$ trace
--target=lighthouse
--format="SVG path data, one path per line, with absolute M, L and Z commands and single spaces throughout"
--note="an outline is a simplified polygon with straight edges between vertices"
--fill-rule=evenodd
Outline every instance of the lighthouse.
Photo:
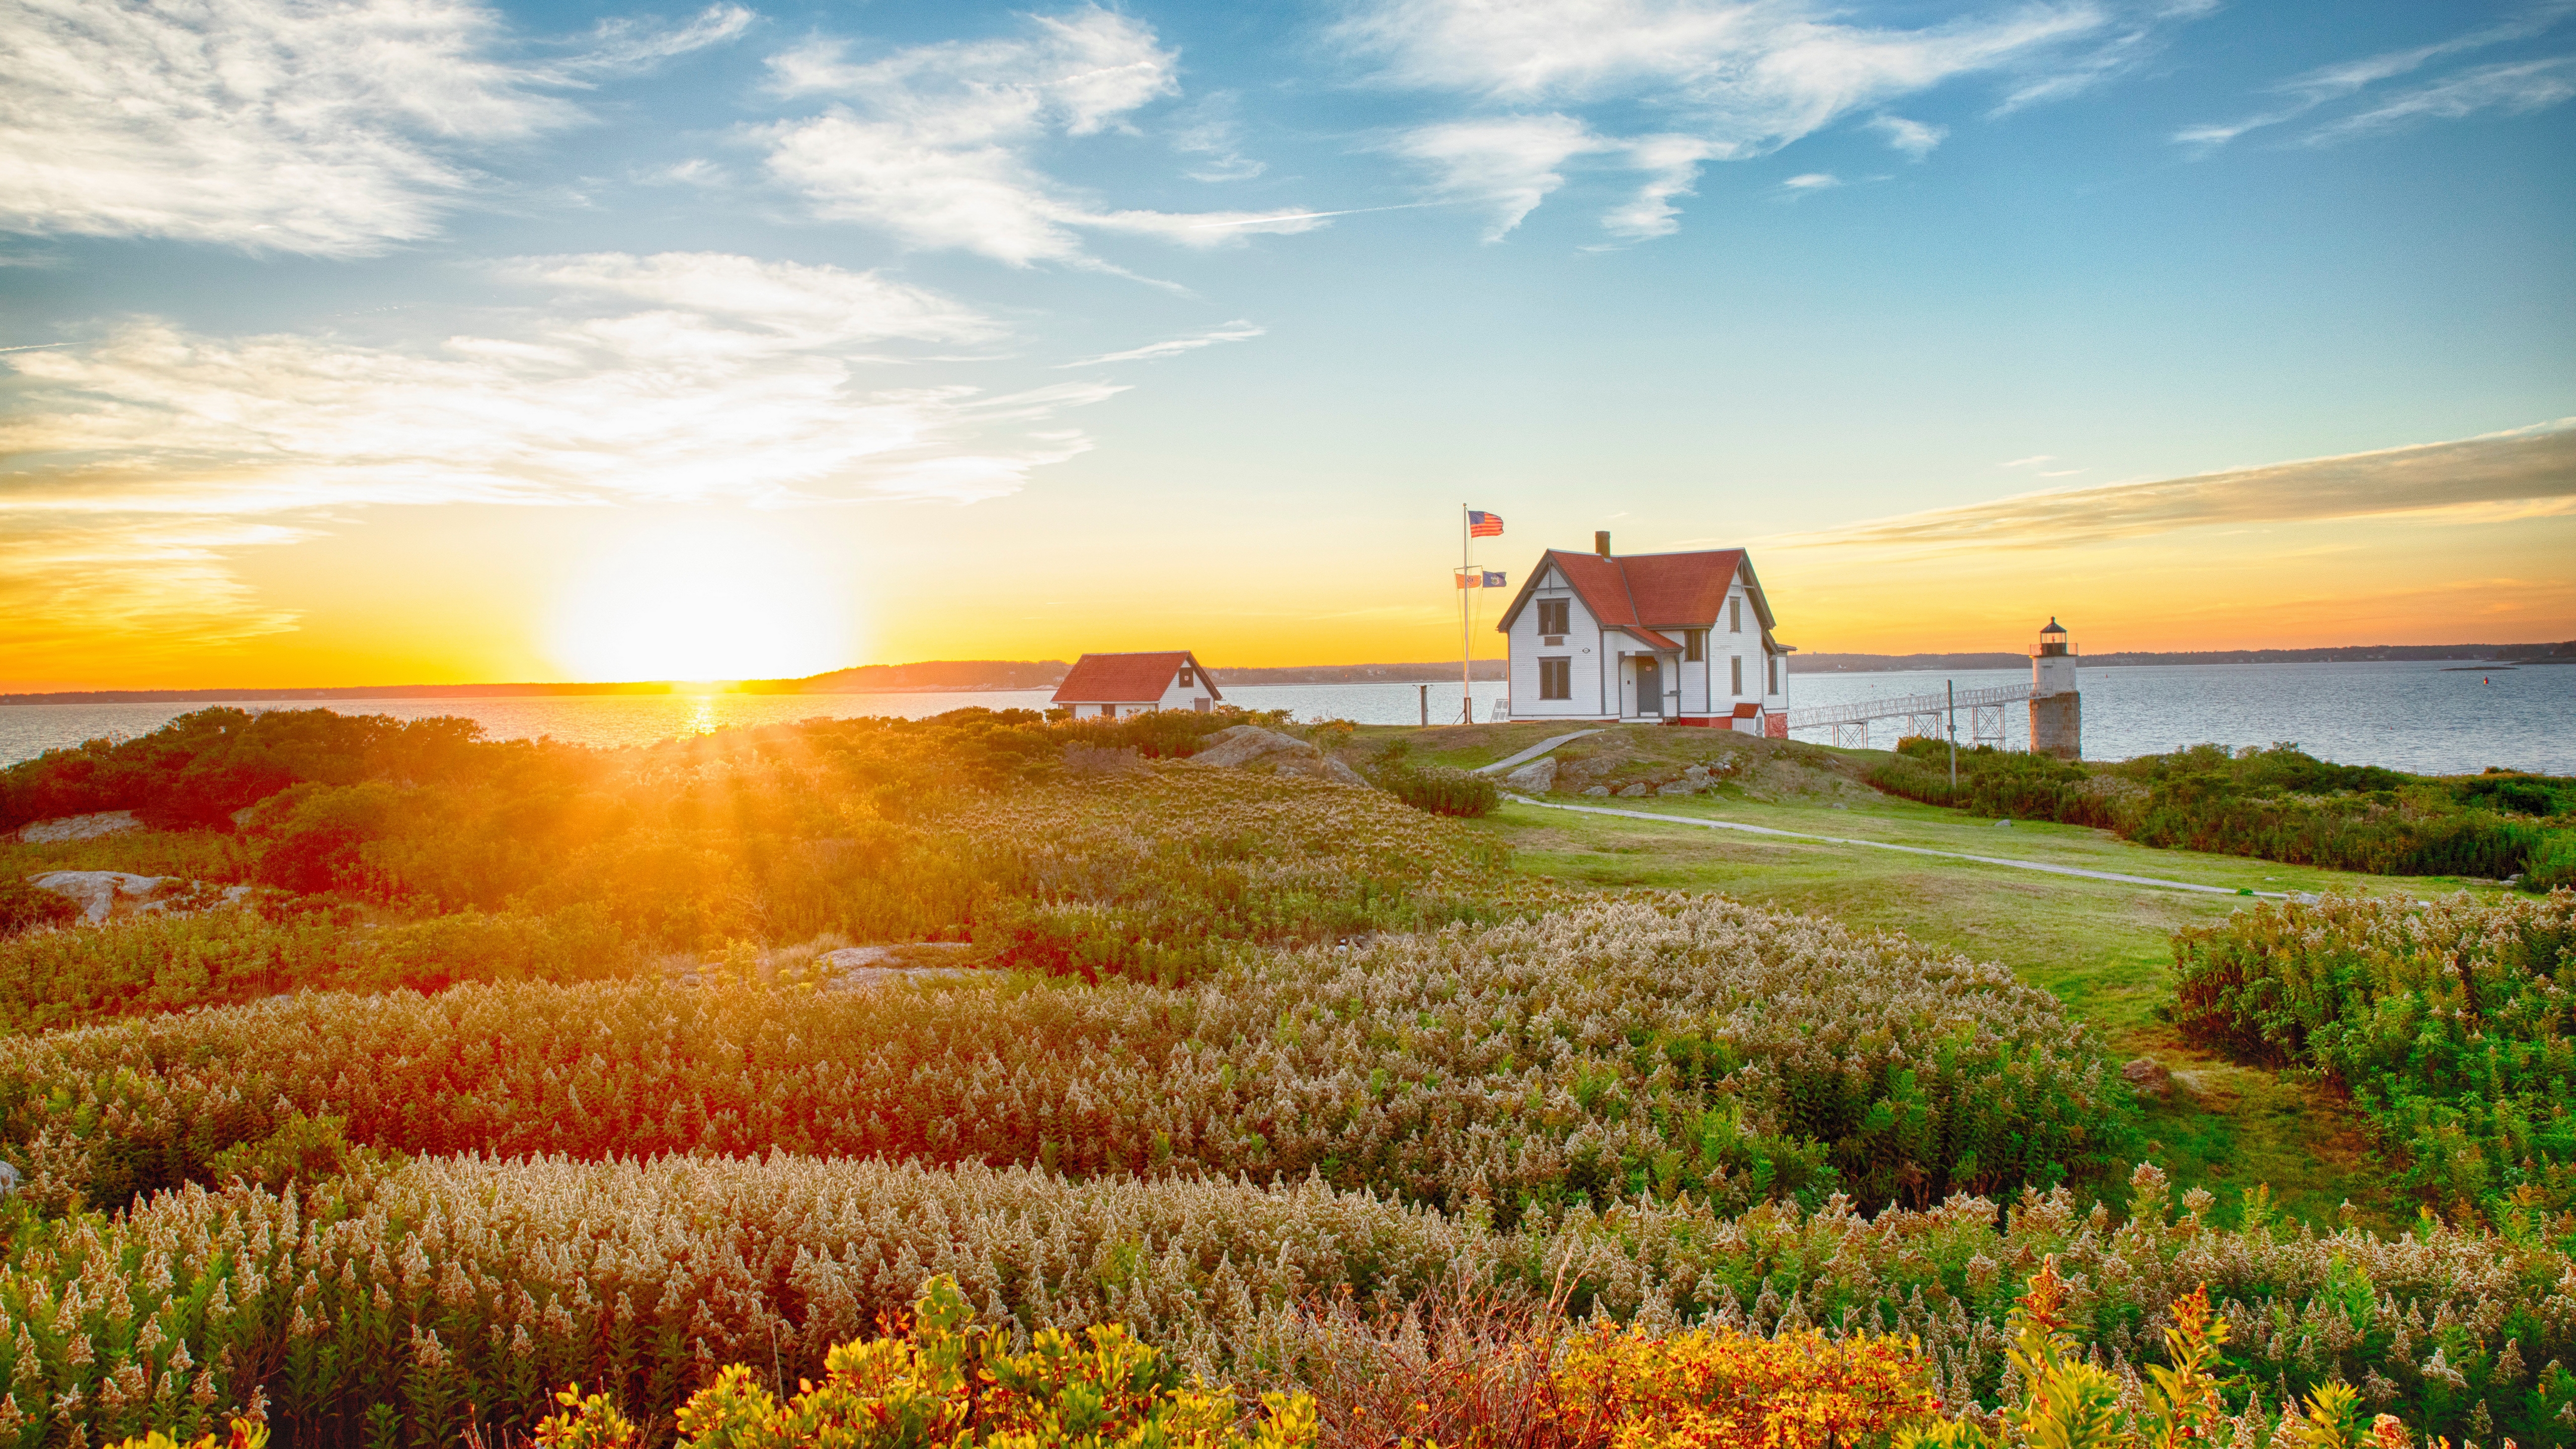
M 2076 679 L 2077 657 L 2064 629 L 2053 617 L 2031 649 L 2032 675 L 2029 714 L 2031 750 L 2070 761 L 2080 757 L 2080 701 Z

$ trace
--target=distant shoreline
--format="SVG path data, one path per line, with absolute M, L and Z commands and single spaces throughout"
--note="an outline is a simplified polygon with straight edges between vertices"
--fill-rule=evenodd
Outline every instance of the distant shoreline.
M 321 703 L 362 700 L 612 697 L 655 697 L 706 692 L 696 682 L 646 681 L 350 686 L 310 688 L 61 691 L 0 694 L 0 705 L 196 703 Z M 939 661 L 916 664 L 862 667 L 798 679 L 724 682 L 723 691 L 765 695 L 971 694 L 1052 688 L 1067 669 L 1062 661 Z M 2556 644 L 2468 644 L 2433 646 L 2357 646 L 2325 649 L 2110 653 L 2083 657 L 2085 668 L 2232 664 L 2237 665 L 2386 662 L 2506 667 L 2576 663 L 2576 641 Z M 1458 679 L 1454 662 L 1248 668 L 1209 667 L 1221 685 L 1440 684 Z M 2023 668 L 2028 657 L 2015 652 L 1899 655 L 1819 653 L 1791 655 L 1792 675 L 1876 673 Z M 1504 660 L 1479 658 L 1472 669 L 1477 683 L 1503 679 Z

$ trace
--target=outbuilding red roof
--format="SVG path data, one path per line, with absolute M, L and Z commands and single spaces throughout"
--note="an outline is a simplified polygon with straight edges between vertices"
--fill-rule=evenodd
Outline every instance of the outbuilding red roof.
M 1711 627 L 1739 570 L 1745 575 L 1758 621 L 1766 632 L 1775 621 L 1742 549 L 1606 557 L 1593 553 L 1549 549 L 1495 627 L 1505 632 L 1551 565 L 1568 580 L 1589 611 L 1604 624 L 1632 632 Z M 1651 638 L 1647 642 L 1660 649 L 1678 648 L 1669 639 Z
M 1185 664 L 1196 670 L 1211 697 L 1222 699 L 1214 681 L 1188 650 L 1144 653 L 1084 654 L 1076 661 L 1051 698 L 1058 704 L 1106 703 L 1150 703 L 1159 701 L 1171 686 L 1179 669 Z

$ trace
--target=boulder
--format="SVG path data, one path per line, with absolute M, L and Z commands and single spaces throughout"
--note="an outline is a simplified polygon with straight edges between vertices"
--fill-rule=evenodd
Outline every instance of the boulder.
M 2122 1075 L 2139 1098 L 2160 1099 L 2169 1093 L 2172 1081 L 2171 1072 L 2161 1063 L 2152 1057 L 2143 1057 L 2129 1061 L 2122 1067 Z
M 1623 798 L 1643 798 L 1651 793 L 1651 787 L 1641 781 L 1624 787 L 1614 792 L 1616 796 Z
M 1695 764 L 1684 769 L 1681 782 L 1693 789 L 1704 788 L 1711 782 L 1711 774 L 1705 765 Z
M 1211 735 L 1209 744 L 1192 757 L 1198 763 L 1222 767 L 1239 767 L 1253 762 L 1283 756 L 1318 756 L 1321 752 L 1311 743 L 1253 725 L 1237 725 Z
M 1593 785 L 1582 792 L 1585 796 L 1594 797 L 1608 797 L 1613 793 L 1608 785 Z
M 115 871 L 57 871 L 29 877 L 29 884 L 38 889 L 66 896 L 81 904 L 87 921 L 97 923 L 106 921 L 120 896 L 139 901 L 149 897 L 165 883 L 175 883 L 176 877 L 147 876 Z
M 31 844 L 67 842 L 141 829 L 141 824 L 132 810 L 120 810 L 46 819 L 27 823 L 16 832 L 19 841 Z
M 1192 757 L 1198 763 L 1223 767 L 1267 766 L 1279 773 L 1299 775 L 1346 785 L 1366 785 L 1355 769 L 1308 742 L 1256 726 L 1240 724 L 1210 736 L 1212 743 Z
M 1553 757 L 1544 757 L 1518 767 L 1504 776 L 1503 783 L 1507 788 L 1531 794 L 1544 794 L 1553 788 L 1559 764 Z

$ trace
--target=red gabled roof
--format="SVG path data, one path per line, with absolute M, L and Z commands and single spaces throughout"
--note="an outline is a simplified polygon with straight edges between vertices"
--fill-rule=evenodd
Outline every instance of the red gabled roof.
M 1680 643 L 1656 631 L 1640 625 L 1612 625 L 1658 651 L 1678 651 L 1683 647 Z
M 1213 680 L 1188 650 L 1144 653 L 1084 654 L 1077 660 L 1051 698 L 1058 704 L 1101 703 L 1148 703 L 1160 700 L 1172 684 L 1177 671 L 1185 664 L 1197 669 L 1212 698 L 1222 698 Z
M 1591 553 L 1549 549 L 1495 627 L 1505 632 L 1551 565 L 1566 578 L 1598 621 L 1636 633 L 1660 629 L 1707 628 L 1714 624 L 1737 573 L 1745 574 L 1757 617 L 1766 630 L 1774 621 L 1743 549 L 1606 557 Z M 1671 640 L 1658 637 L 1647 640 L 1659 649 L 1679 648 Z

